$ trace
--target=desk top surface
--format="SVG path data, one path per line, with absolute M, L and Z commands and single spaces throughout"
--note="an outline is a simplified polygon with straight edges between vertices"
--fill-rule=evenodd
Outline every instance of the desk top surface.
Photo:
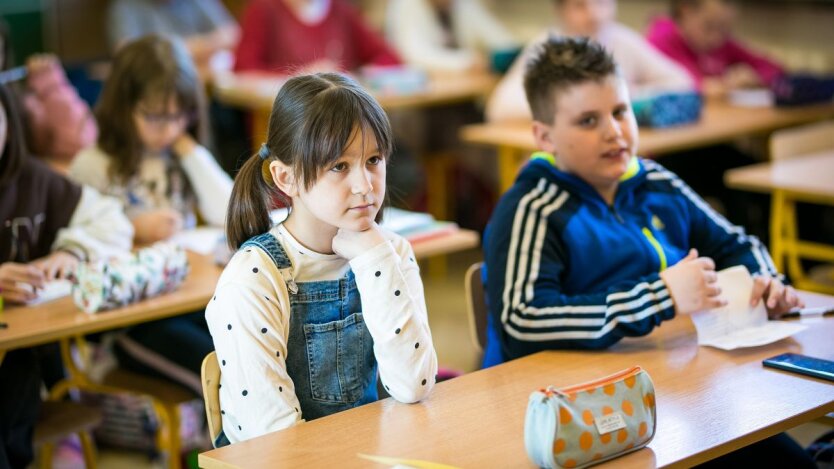
M 383 108 L 390 110 L 401 108 L 415 108 L 458 103 L 486 96 L 495 86 L 497 79 L 494 75 L 482 73 L 480 74 L 456 74 L 430 75 L 425 89 L 414 93 L 398 93 L 378 91 L 371 92 Z M 219 100 L 228 104 L 252 110 L 270 111 L 276 95 L 287 78 L 254 73 L 243 73 L 239 74 L 230 74 L 217 78 L 213 84 L 213 91 Z
M 533 467 L 524 450 L 523 427 L 528 394 L 549 384 L 559 387 L 584 382 L 638 364 L 650 373 L 656 387 L 658 416 L 657 432 L 649 447 L 608 463 L 612 467 L 643 467 L 690 466 L 721 455 L 834 410 L 834 383 L 764 368 L 761 360 L 788 351 L 834 360 L 834 319 L 804 319 L 809 328 L 792 337 L 769 345 L 730 352 L 697 346 L 694 329 L 689 318 L 681 317 L 664 324 L 647 337 L 624 340 L 609 350 L 597 352 L 555 351 L 543 352 L 438 384 L 430 397 L 421 404 L 403 405 L 389 399 L 199 455 L 200 467 L 369 467 L 370 463 L 358 458 L 356 453 L 425 460 L 462 467 Z M 834 304 L 834 297 L 802 293 L 809 305 Z
M 834 104 L 828 104 L 790 108 L 749 108 L 732 106 L 722 102 L 708 101 L 704 107 L 702 118 L 696 123 L 664 129 L 655 129 L 645 128 L 640 130 L 639 151 L 641 155 L 661 154 L 706 146 L 731 140 L 735 138 L 773 131 L 777 129 L 815 121 L 834 115 Z M 478 124 L 466 126 L 461 131 L 461 139 L 466 142 L 498 146 L 507 146 L 526 151 L 536 150 L 531 128 L 531 123 L 527 121 L 515 121 L 513 122 Z
M 173 292 L 139 302 L 119 309 L 92 314 L 87 314 L 77 308 L 70 296 L 31 307 L 6 307 L 2 320 L 8 324 L 8 328 L 0 329 L 0 350 L 5 350 L 46 343 L 79 334 L 88 334 L 160 319 L 204 308 L 213 293 L 222 268 L 215 265 L 212 257 L 188 252 L 191 271 L 179 289 Z
M 769 192 L 779 189 L 812 196 L 817 196 L 830 199 L 834 204 L 834 148 L 827 151 L 784 159 L 772 162 L 757 164 L 729 170 L 725 176 L 728 186 L 736 188 L 764 192 Z

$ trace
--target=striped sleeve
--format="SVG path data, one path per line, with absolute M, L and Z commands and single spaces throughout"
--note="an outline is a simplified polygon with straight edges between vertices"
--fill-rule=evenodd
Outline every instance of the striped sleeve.
M 743 228 L 733 224 L 717 212 L 675 174 L 656 163 L 646 162 L 646 166 L 651 169 L 647 176 L 648 180 L 667 181 L 678 195 L 683 198 L 688 209 L 691 229 L 690 236 L 690 246 L 698 250 L 700 255 L 712 258 L 715 262 L 718 270 L 744 264 L 752 275 L 770 276 L 784 281 L 784 277 L 777 270 L 766 248 L 757 237 L 747 234 Z
M 598 349 L 608 347 L 626 336 L 643 336 L 663 321 L 674 317 L 674 305 L 664 282 L 655 274 L 621 283 L 601 292 L 571 295 L 563 292 L 562 279 L 566 273 L 567 248 L 561 239 L 556 221 L 559 210 L 565 207 L 569 194 L 543 178 L 525 194 L 518 193 L 499 204 L 485 240 L 488 294 L 493 324 L 500 324 L 504 357 L 509 359 L 546 349 Z

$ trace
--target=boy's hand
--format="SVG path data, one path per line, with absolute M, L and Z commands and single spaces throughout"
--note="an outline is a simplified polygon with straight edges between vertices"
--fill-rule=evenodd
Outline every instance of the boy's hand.
M 181 230 L 183 225 L 183 219 L 180 213 L 172 209 L 158 209 L 144 213 L 133 218 L 132 221 L 135 231 L 135 239 L 138 244 L 147 244 L 168 239 Z
M 37 296 L 35 289 L 44 287 L 44 277 L 43 272 L 33 265 L 9 262 L 0 264 L 0 291 L 5 301 L 12 303 L 24 303 L 35 299 Z
M 47 281 L 62 278 L 68 278 L 73 273 L 79 264 L 79 260 L 73 255 L 63 251 L 57 251 L 32 263 L 32 265 L 41 271 Z
M 779 279 L 763 276 L 754 277 L 754 285 L 751 297 L 750 305 L 754 307 L 758 305 L 759 301 L 765 300 L 765 304 L 769 317 L 773 318 L 785 313 L 796 307 L 801 308 L 805 306 L 804 302 L 799 298 L 796 292 L 792 287 L 784 285 Z
M 717 275 L 715 271 L 715 265 L 712 259 L 698 256 L 697 250 L 692 249 L 686 257 L 660 274 L 661 279 L 665 282 L 675 305 L 676 313 L 681 314 L 688 314 L 708 309 L 720 307 L 726 305 L 727 301 L 721 297 L 721 290 L 717 283 Z
M 376 223 L 374 223 L 369 229 L 359 232 L 339 229 L 332 242 L 332 248 L 334 252 L 341 257 L 350 260 L 364 253 L 385 242 L 385 239 Z

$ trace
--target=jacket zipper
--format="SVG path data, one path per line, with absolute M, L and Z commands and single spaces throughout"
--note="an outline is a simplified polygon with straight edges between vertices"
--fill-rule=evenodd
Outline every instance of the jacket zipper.
M 654 249 L 658 255 L 660 267 L 659 272 L 664 271 L 667 267 L 667 259 L 664 251 L 661 244 L 659 242 L 654 236 L 652 232 L 647 227 L 643 227 L 642 230 L 643 235 L 645 236 L 649 243 Z

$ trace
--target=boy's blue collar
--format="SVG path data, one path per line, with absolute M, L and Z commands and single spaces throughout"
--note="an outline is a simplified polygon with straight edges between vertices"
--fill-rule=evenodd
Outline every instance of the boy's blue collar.
M 633 156 L 629 162 L 626 172 L 619 178 L 620 182 L 623 182 L 633 178 L 640 172 L 641 166 L 639 160 L 636 156 Z M 546 161 L 558 171 L 563 172 L 556 164 L 555 156 L 551 153 L 543 151 L 537 151 L 532 154 L 530 160 L 542 160 Z
M 606 207 L 609 205 L 604 202 L 597 190 L 584 180 L 573 174 L 565 172 L 559 169 L 556 164 L 556 159 L 554 155 L 543 151 L 539 151 L 532 154 L 530 160 L 530 164 L 546 166 L 555 177 L 572 187 L 586 198 L 586 200 L 598 202 Z M 620 178 L 620 183 L 617 192 L 615 196 L 614 205 L 617 206 L 623 202 L 631 199 L 630 194 L 634 187 L 638 187 L 642 179 L 641 175 L 646 174 L 642 169 L 642 165 L 639 158 L 635 156 L 629 162 L 626 171 Z

